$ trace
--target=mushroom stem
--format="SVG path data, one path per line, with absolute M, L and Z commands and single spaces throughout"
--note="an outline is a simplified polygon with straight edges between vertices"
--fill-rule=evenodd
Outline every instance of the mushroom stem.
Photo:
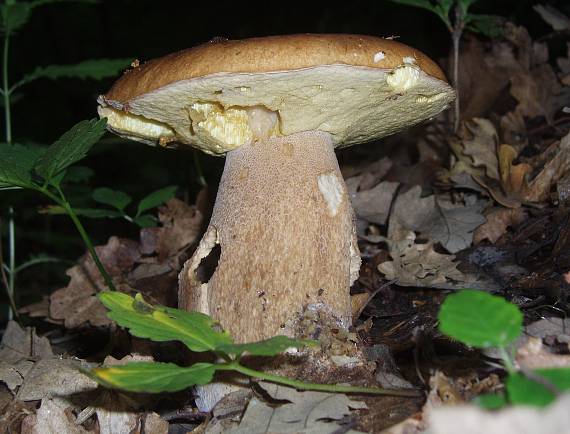
M 349 288 L 358 275 L 360 259 L 356 242 L 353 212 L 334 152 L 331 135 L 321 132 L 303 132 L 288 136 L 267 138 L 244 145 L 228 153 L 210 224 L 196 251 L 181 273 L 180 302 L 182 308 L 201 311 L 214 317 L 239 342 L 249 342 L 264 339 L 279 334 L 295 335 L 297 322 L 306 308 L 315 308 L 327 313 L 337 320 L 340 327 L 348 328 L 351 320 Z M 208 282 L 200 282 L 198 270 L 202 259 L 209 255 L 217 243 L 221 250 L 216 269 Z

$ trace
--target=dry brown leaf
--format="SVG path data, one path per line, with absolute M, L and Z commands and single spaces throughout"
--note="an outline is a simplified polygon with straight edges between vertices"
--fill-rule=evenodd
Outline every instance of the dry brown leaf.
M 458 137 L 454 137 L 450 138 L 450 144 L 454 152 L 460 160 L 464 162 L 469 169 L 470 173 L 477 175 L 485 175 L 498 181 L 499 177 L 497 153 L 498 137 L 496 129 L 489 120 L 482 118 L 474 118 L 469 121 L 463 122 L 458 133 Z
M 551 190 L 554 185 L 570 171 L 570 133 L 569 133 L 561 139 L 559 144 L 555 146 L 553 152 L 549 149 L 544 153 L 555 153 L 554 157 L 547 162 L 544 167 L 536 177 L 530 181 L 528 187 L 522 193 L 524 200 L 531 202 L 542 202 L 549 199 Z
M 79 371 L 80 367 L 86 369 L 90 367 L 87 363 L 79 360 L 65 359 L 44 359 L 37 362 L 31 370 L 26 375 L 23 384 L 18 392 L 19 400 L 26 401 L 38 400 L 55 396 L 69 395 L 84 392 L 91 391 L 97 388 L 97 383 Z
M 24 377 L 27 373 L 32 368 L 34 363 L 28 360 L 22 360 L 18 362 L 14 363 L 7 363 L 0 360 L 0 382 L 3 382 L 11 391 L 15 391 L 24 381 Z
M 153 412 L 146 415 L 144 423 L 145 433 L 154 434 L 168 434 L 169 430 L 169 423 L 163 419 L 156 413 Z
M 0 360 L 9 364 L 15 364 L 22 360 L 26 360 L 32 358 L 36 359 L 49 358 L 54 356 L 49 340 L 44 337 L 38 337 L 34 329 L 30 327 L 23 329 L 14 321 L 9 321 L 0 344 Z
M 390 220 L 390 224 L 395 219 L 407 229 L 415 231 L 432 241 L 438 242 L 450 252 L 455 253 L 470 246 L 472 242 L 473 232 L 477 227 L 485 222 L 482 212 L 486 202 L 477 200 L 475 195 L 463 195 L 464 203 L 452 202 L 449 197 L 445 195 L 421 197 L 421 187 L 417 186 L 398 196 L 394 203 Z
M 457 268 L 458 264 L 454 262 L 455 256 L 439 254 L 433 248 L 433 243 L 415 244 L 416 234 L 402 227 L 396 228 L 397 222 L 390 222 L 391 231 L 388 243 L 392 261 L 385 262 L 378 265 L 378 270 L 385 275 L 388 280 L 396 279 L 398 285 L 428 287 L 436 287 L 451 281 L 465 281 L 466 277 Z
M 38 317 L 49 317 L 49 296 L 43 295 L 41 301 L 22 307 L 17 311 L 21 314 L 25 314 L 33 318 Z
M 238 428 L 235 428 L 227 432 L 234 434 L 245 434 L 261 432 L 286 434 L 287 433 L 298 433 L 331 434 L 338 431 L 339 426 L 333 422 L 326 422 L 332 420 L 339 420 L 350 413 L 350 409 L 360 409 L 367 408 L 363 402 L 351 400 L 346 395 L 337 393 L 333 394 L 323 392 L 305 391 L 301 392 L 285 386 L 263 382 L 258 383 L 272 399 L 281 401 L 281 405 L 271 406 L 255 397 L 251 399 Z M 343 430 L 343 432 L 356 434 L 355 430 Z
M 459 74 L 461 78 L 459 82 L 461 99 L 461 113 L 462 119 L 469 119 L 485 115 L 498 99 L 503 90 L 507 88 L 512 74 L 520 68 L 511 45 L 507 42 L 494 41 L 486 45 L 473 35 L 467 35 L 462 44 L 459 66 Z
M 473 240 L 474 244 L 478 244 L 484 240 L 488 240 L 494 244 L 506 231 L 508 227 L 514 227 L 519 225 L 526 219 L 527 213 L 523 208 L 515 208 L 513 209 L 505 208 L 492 209 L 485 217 L 487 222 L 475 229 Z
M 500 179 L 503 188 L 508 188 L 510 179 L 511 168 L 513 160 L 517 157 L 517 152 L 511 145 L 503 144 L 499 146 L 498 152 L 498 156 Z M 509 188 L 507 191 L 511 191 Z
M 399 185 L 397 182 L 389 182 L 385 181 L 368 190 L 359 191 L 351 195 L 351 201 L 354 209 L 357 216 L 369 222 L 383 225 L 386 223 L 390 210 L 392 201 L 395 193 Z
M 548 4 L 544 5 L 539 4 L 532 7 L 555 31 L 559 31 L 570 30 L 570 18 L 563 14 L 559 10 Z
M 96 247 L 97 252 L 105 268 L 112 277 L 116 288 L 125 292 L 140 291 L 150 302 L 168 305 L 176 305 L 177 275 L 180 269 L 181 255 L 196 239 L 200 231 L 203 216 L 196 209 L 176 199 L 172 199 L 160 209 L 159 218 L 164 226 L 156 228 L 149 228 L 141 230 L 141 243 L 112 236 L 106 245 Z M 90 256 L 84 256 L 77 265 L 66 271 L 71 280 L 67 286 L 56 291 L 50 296 L 49 314 L 51 320 L 64 323 L 67 328 L 76 328 L 88 323 L 94 326 L 102 326 L 110 324 L 106 310 L 96 297 L 97 293 L 107 288 L 103 279 Z
M 68 286 L 60 289 L 51 294 L 49 312 L 51 320 L 62 321 L 66 328 L 75 328 L 83 325 L 88 322 L 94 326 L 100 326 L 110 324 L 111 320 L 107 318 L 107 312 L 103 305 L 96 299 L 95 294 L 104 288 L 99 274 L 89 275 L 87 269 L 81 265 L 76 265 L 65 272 L 71 278 Z
M 502 141 L 509 144 L 519 150 L 528 144 L 528 138 L 526 124 L 521 113 L 517 111 L 510 111 L 500 118 L 500 129 Z
M 542 319 L 525 326 L 524 333 L 526 336 L 530 336 L 543 339 L 548 336 L 554 336 L 560 342 L 565 342 L 570 344 L 570 318 L 559 318 L 554 317 L 546 319 Z
M 518 153 L 512 146 L 503 143 L 499 148 L 498 153 L 501 185 L 504 192 L 515 196 L 516 197 L 520 197 L 520 193 L 527 187 L 527 177 L 533 169 L 528 163 L 522 163 L 517 165 L 513 165 L 513 160 L 517 157 Z
M 508 195 L 503 192 L 499 181 L 493 180 L 489 178 L 481 177 L 472 174 L 473 179 L 481 186 L 484 187 L 491 197 L 498 203 L 503 206 L 510 208 L 517 208 L 521 206 L 521 199 L 513 197 Z
M 157 231 L 156 238 L 156 246 L 155 250 L 158 255 L 158 261 L 163 262 L 166 258 L 176 256 L 195 242 L 202 229 L 203 217 L 195 206 L 190 206 L 180 200 L 173 198 L 167 202 L 164 206 L 159 209 L 159 219 L 163 225 Z
M 57 398 L 43 400 L 37 414 L 28 416 L 23 424 L 26 430 L 22 429 L 22 434 L 88 434 L 90 433 L 95 434 L 96 430 L 86 430 L 81 426 L 75 424 L 74 419 L 75 419 L 70 407 L 69 403 L 64 400 Z
M 553 121 L 554 114 L 561 108 L 558 101 L 557 96 L 562 90 L 555 72 L 549 64 L 543 63 L 528 71 L 521 72 L 511 78 L 511 86 L 510 90 L 513 97 L 517 100 L 518 104 L 515 110 L 523 116 L 530 118 L 542 116 L 550 123 Z
M 365 293 L 354 294 L 350 296 L 351 309 L 352 317 L 354 318 L 358 318 L 363 310 L 370 300 L 370 294 L 365 292 Z

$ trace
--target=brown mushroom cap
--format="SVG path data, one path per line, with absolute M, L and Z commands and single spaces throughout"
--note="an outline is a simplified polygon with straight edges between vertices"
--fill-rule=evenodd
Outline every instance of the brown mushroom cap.
M 445 108 L 455 96 L 439 67 L 421 52 L 396 41 L 368 36 L 333 34 L 301 34 L 294 35 L 210 42 L 148 62 L 127 71 L 100 100 L 100 115 L 109 117 L 109 127 L 120 134 L 149 143 L 179 142 L 192 145 L 214 154 L 222 154 L 243 144 L 248 138 L 246 108 L 262 107 L 278 114 L 279 120 L 277 135 L 287 135 L 303 131 L 319 130 L 331 133 L 335 146 L 343 146 L 372 140 L 398 131 L 435 115 Z

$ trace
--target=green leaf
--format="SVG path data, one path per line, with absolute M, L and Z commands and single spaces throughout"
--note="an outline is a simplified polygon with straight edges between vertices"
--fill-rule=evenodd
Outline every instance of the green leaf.
M 32 177 L 32 169 L 38 159 L 42 156 L 44 149 L 37 147 L 30 147 L 17 144 L 0 143 L 0 188 L 12 187 L 15 186 L 25 188 L 32 188 L 34 184 Z
M 82 121 L 74 126 L 49 147 L 39 160 L 35 168 L 36 172 L 48 182 L 58 174 L 71 165 L 84 158 L 89 150 L 102 136 L 105 132 L 106 124 L 106 119 L 92 119 Z
M 439 328 L 441 332 L 468 345 L 480 348 L 503 347 L 517 338 L 521 333 L 523 316 L 518 307 L 502 298 L 481 291 L 463 290 L 458 293 L 449 295 L 442 304 L 438 317 L 440 323 Z
M 133 222 L 142 228 L 155 227 L 157 226 L 157 222 L 155 218 L 151 215 L 149 214 L 144 214 L 139 216 L 138 216 L 133 219 Z
M 475 398 L 473 402 L 483 408 L 489 410 L 496 410 L 502 408 L 508 404 L 505 394 L 496 394 L 490 393 L 488 394 L 481 395 Z
M 73 166 L 68 168 L 66 175 L 63 182 L 70 183 L 87 183 L 94 174 L 94 171 L 88 167 L 84 166 Z
M 129 330 L 132 335 L 157 341 L 181 341 L 191 350 L 196 352 L 213 351 L 220 345 L 233 343 L 231 337 L 226 333 L 216 329 L 217 323 L 208 316 L 197 312 L 188 312 L 172 308 L 151 305 L 145 302 L 140 293 L 134 298 L 119 292 L 106 292 L 98 293 L 99 300 L 110 310 L 108 317 Z
M 10 33 L 18 29 L 26 23 L 29 19 L 32 11 L 37 7 L 52 3 L 56 3 L 66 1 L 71 1 L 79 3 L 97 3 L 93 0 L 36 0 L 32 1 L 7 1 L 0 5 L 0 13 L 2 20 L 2 31 L 6 33 Z
M 0 12 L 2 19 L 2 31 L 5 33 L 10 33 L 18 29 L 28 21 L 31 13 L 31 8 L 29 2 L 18 2 L 16 3 L 7 3 L 0 5 Z
M 544 385 L 531 379 L 526 377 L 521 373 L 516 373 L 506 378 L 506 386 L 509 399 L 513 405 L 527 405 L 543 407 L 550 404 L 556 398 L 555 394 Z M 542 377 L 559 391 L 564 392 L 570 390 L 570 368 L 549 368 L 533 370 L 533 374 Z
M 465 19 L 468 15 L 468 11 L 471 5 L 477 1 L 478 0 L 457 0 L 457 1 L 462 18 L 463 19 Z
M 158 190 L 151 193 L 141 200 L 138 206 L 137 216 L 148 210 L 158 206 L 164 203 L 170 199 L 174 196 L 177 189 L 177 186 L 169 186 Z
M 132 202 L 132 198 L 127 194 L 121 191 L 114 190 L 107 188 L 98 188 L 93 191 L 92 198 L 96 201 L 114 207 L 121 211 L 122 211 Z
M 145 362 L 133 362 L 123 365 L 109 366 L 93 369 L 85 373 L 102 385 L 110 388 L 114 388 L 132 392 L 158 393 L 163 392 L 175 392 L 196 385 L 208 384 L 212 379 L 216 369 L 214 365 L 209 363 L 197 363 L 189 367 L 181 367 L 171 363 Z
M 97 59 L 87 60 L 76 64 L 64 65 L 51 65 L 44 67 L 37 67 L 33 72 L 26 75 L 11 88 L 12 91 L 28 83 L 41 78 L 55 79 L 66 78 L 72 78 L 100 80 L 104 78 L 117 76 L 122 71 L 128 67 L 132 61 L 132 59 L 121 58 L 123 59 Z
M 71 2 L 76 3 L 93 4 L 97 4 L 97 0 L 34 0 L 30 2 L 31 7 L 34 8 L 45 5 L 50 4 L 56 3 Z
M 307 346 L 315 346 L 319 344 L 315 341 L 294 339 L 284 336 L 274 336 L 274 337 L 264 340 L 258 342 L 241 344 L 222 344 L 215 349 L 226 354 L 239 356 L 245 353 L 255 356 L 273 356 L 281 353 L 290 348 L 301 348 Z
M 416 7 L 431 11 L 439 16 L 449 29 L 451 29 L 451 23 L 449 19 L 449 12 L 451 7 L 453 3 L 453 0 L 439 0 L 434 4 L 429 0 L 388 0 L 396 3 L 409 6 Z
M 504 18 L 496 15 L 474 14 L 469 14 L 466 18 L 466 28 L 471 31 L 482 34 L 490 38 L 498 38 L 504 35 Z
M 121 218 L 125 215 L 122 212 L 114 210 L 107 209 L 89 208 L 73 208 L 74 212 L 79 216 L 90 218 Z M 44 214 L 57 215 L 63 215 L 67 214 L 66 210 L 62 207 L 57 205 L 50 205 L 41 209 L 40 213 Z

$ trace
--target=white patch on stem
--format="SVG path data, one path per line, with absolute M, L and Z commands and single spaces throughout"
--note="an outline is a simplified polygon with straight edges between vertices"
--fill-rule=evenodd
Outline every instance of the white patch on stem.
M 329 213 L 333 218 L 338 212 L 339 208 L 342 203 L 344 195 L 344 191 L 342 185 L 334 173 L 330 172 L 331 173 L 322 174 L 318 176 L 317 181 L 319 189 L 323 196 L 328 208 Z

